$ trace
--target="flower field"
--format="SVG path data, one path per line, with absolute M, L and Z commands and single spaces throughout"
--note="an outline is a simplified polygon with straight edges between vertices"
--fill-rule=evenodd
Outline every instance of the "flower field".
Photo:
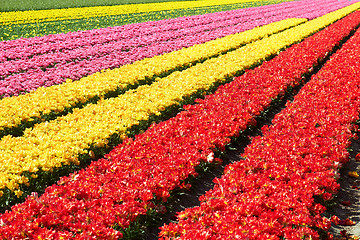
M 34 11 L 0 12 L 0 23 L 5 31 L 0 37 L 8 40 L 0 42 L 0 239 L 140 239 L 144 230 L 150 226 L 149 219 L 161 219 L 161 215 L 170 211 L 169 204 L 179 193 L 186 193 L 202 171 L 220 164 L 230 145 L 240 137 L 247 137 L 247 130 L 257 128 L 257 121 L 283 98 L 291 98 L 267 125 L 261 127 L 261 135 L 253 137 L 236 161 L 227 165 L 222 176 L 213 180 L 215 186 L 199 198 L 201 204 L 173 214 L 173 222 L 160 224 L 157 239 L 332 239 L 331 225 L 344 222 L 326 210 L 339 191 L 339 171 L 350 159 L 349 149 L 353 139 L 357 139 L 360 107 L 360 1 L 344 0 L 251 1 L 239 0 L 222 1 L 202 0 L 44 10 Z M 136 17 L 138 13 L 152 14 L 137 23 L 119 21 L 113 25 L 86 30 L 70 21 L 77 20 L 85 22 L 110 16 L 117 19 Z M 70 31 L 48 32 L 42 36 L 29 37 L 25 30 L 14 32 L 7 30 L 48 23 L 63 25 L 68 22 Z M 177 11 L 176 16 L 155 21 L 150 17 L 165 11 Z

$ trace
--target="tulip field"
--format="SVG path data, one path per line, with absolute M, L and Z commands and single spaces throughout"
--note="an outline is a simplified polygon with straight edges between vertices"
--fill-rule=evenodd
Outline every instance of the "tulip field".
M 343 166 L 355 158 L 350 156 L 352 141 L 358 140 L 360 104 L 360 0 L 224 0 L 172 1 L 168 0 L 106 6 L 102 0 L 98 5 L 74 6 L 55 8 L 39 5 L 37 10 L 0 8 L 0 135 L 0 239 L 160 239 L 164 240 L 279 239 L 360 239 L 345 230 L 335 234 L 332 226 L 357 224 L 348 218 L 339 217 L 331 209 L 341 188 L 339 182 Z M 176 212 L 171 209 L 174 204 L 182 204 L 179 196 L 190 193 L 193 184 L 202 184 L 202 173 L 224 166 L 221 176 L 209 180 L 214 185 L 200 196 L 198 204 Z M 224 164 L 223 160 L 240 139 L 251 139 L 231 162 Z M 164 214 L 170 215 L 171 221 L 162 221 Z M 249 135 L 254 129 L 262 133 L 255 136 Z M 273 118 L 266 113 L 278 109 Z M 357 178 L 359 173 L 352 171 L 350 177 Z M 156 235 L 145 234 L 151 228 Z M 258 124 L 261 119 L 266 125 Z

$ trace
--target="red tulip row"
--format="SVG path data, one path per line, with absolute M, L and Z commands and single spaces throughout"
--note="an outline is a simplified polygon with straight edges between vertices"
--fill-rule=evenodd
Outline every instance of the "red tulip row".
M 47 238 L 108 239 L 121 237 L 120 229 L 126 228 L 141 215 L 145 215 L 150 210 L 157 209 L 154 199 L 166 202 L 172 189 L 188 187 L 183 180 L 196 175 L 195 167 L 201 163 L 218 161 L 214 156 L 214 149 L 223 150 L 232 137 L 256 122 L 254 118 L 270 105 L 273 99 L 284 94 L 288 86 L 298 85 L 304 75 L 315 65 L 360 23 L 360 12 L 355 12 L 321 31 L 311 37 L 281 53 L 279 56 L 255 69 L 248 72 L 234 81 L 221 87 L 214 95 L 209 95 L 203 100 L 198 100 L 196 105 L 188 106 L 175 117 L 167 121 L 152 125 L 147 131 L 133 139 L 127 139 L 102 159 L 92 163 L 89 167 L 62 179 L 57 184 L 47 188 L 44 194 L 39 197 L 35 194 L 29 196 L 25 202 L 14 206 L 12 210 L 0 216 L 0 237 L 7 239 L 21 236 L 32 238 L 38 237 Z
M 351 132 L 357 130 L 355 123 L 359 118 L 360 108 L 360 29 L 355 34 L 320 70 L 301 90 L 282 112 L 275 116 L 270 127 L 265 125 L 262 130 L 262 136 L 255 137 L 242 155 L 243 160 L 227 166 L 221 179 L 215 179 L 216 186 L 200 198 L 201 206 L 178 213 L 178 223 L 163 226 L 161 234 L 166 239 L 302 239 L 319 239 L 321 230 L 326 231 L 330 226 L 330 220 L 321 215 L 326 209 L 321 203 L 331 199 L 340 186 L 336 181 L 339 176 L 338 171 L 340 166 L 350 158 L 347 149 L 350 145 L 350 140 L 357 137 Z M 315 46 L 318 41 L 308 41 L 309 46 Z

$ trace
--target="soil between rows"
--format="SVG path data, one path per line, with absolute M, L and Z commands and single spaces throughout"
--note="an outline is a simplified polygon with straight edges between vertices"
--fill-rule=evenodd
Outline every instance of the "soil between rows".
M 349 152 L 350 154 L 350 161 L 344 165 L 340 170 L 340 178 L 337 182 L 341 185 L 338 193 L 334 199 L 335 205 L 327 210 L 327 215 L 333 215 L 337 216 L 342 220 L 349 219 L 354 221 L 355 225 L 349 226 L 337 225 L 333 224 L 330 231 L 334 236 L 335 239 L 359 239 L 360 235 L 360 178 L 352 177 L 349 174 L 349 172 L 354 172 L 360 173 L 360 162 L 355 160 L 356 154 L 360 153 L 360 139 L 352 141 L 352 146 Z M 357 135 L 360 136 L 359 132 Z M 340 233 L 343 231 L 343 234 Z

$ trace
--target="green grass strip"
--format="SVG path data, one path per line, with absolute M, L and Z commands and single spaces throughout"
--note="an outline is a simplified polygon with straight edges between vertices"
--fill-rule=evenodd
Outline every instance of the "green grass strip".
M 203 14 L 237 9 L 262 6 L 266 5 L 275 4 L 282 2 L 287 2 L 292 0 L 266 0 L 264 1 L 250 2 L 235 4 L 193 8 L 173 10 L 168 10 L 153 12 L 126 14 L 111 16 L 95 17 L 84 19 L 76 19 L 47 22 L 42 22 L 26 24 L 21 24 L 5 25 L 0 28 L 0 41 L 11 40 L 22 38 L 27 38 L 52 34 L 64 33 L 88 30 L 102 28 L 124 25 L 128 24 L 169 19 L 186 16 L 198 15 Z

